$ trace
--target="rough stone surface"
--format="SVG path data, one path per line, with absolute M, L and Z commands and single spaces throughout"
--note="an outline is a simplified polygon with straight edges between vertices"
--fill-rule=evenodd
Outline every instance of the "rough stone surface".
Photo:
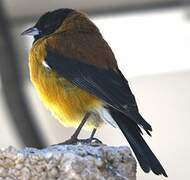
M 32 148 L 26 148 L 22 150 L 17 150 L 13 147 L 9 147 L 6 149 L 0 149 L 0 179 L 12 180 L 47 180 L 45 179 L 53 180 L 57 179 L 62 180 L 136 180 L 136 163 L 128 147 L 119 147 L 97 146 L 98 147 L 83 145 L 59 145 L 55 146 L 52 146 L 48 148 L 40 150 Z

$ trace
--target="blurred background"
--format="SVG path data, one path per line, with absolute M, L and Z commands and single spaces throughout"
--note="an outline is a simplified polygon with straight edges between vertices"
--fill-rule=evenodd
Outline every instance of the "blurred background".
M 37 21 L 35 20 L 46 11 L 64 7 L 74 8 L 83 11 L 88 14 L 101 31 L 105 39 L 112 48 L 118 61 L 119 67 L 127 78 L 134 94 L 135 94 L 140 111 L 145 118 L 153 127 L 153 138 L 145 137 L 145 138 L 165 168 L 169 176 L 168 180 L 188 179 L 189 175 L 190 147 L 189 139 L 190 135 L 190 26 L 190 2 L 181 0 L 103 0 L 99 1 L 95 0 L 68 0 L 35 0 L 31 1 L 19 0 L 2 0 L 0 3 L 0 125 L 0 147 L 3 148 L 12 145 L 18 148 L 26 146 L 41 147 L 62 142 L 75 131 L 71 128 L 65 128 L 57 121 L 52 117 L 51 113 L 47 111 L 39 100 L 33 87 L 29 80 L 28 67 L 28 52 L 31 46 L 33 40 L 25 37 L 21 37 L 20 33 Z M 113 128 L 108 125 L 98 131 L 97 137 L 107 144 L 112 145 L 127 145 L 126 140 L 119 130 Z M 146 175 L 138 166 L 137 179 L 142 180 L 160 180 L 165 178 L 153 175 L 152 173 Z M 81 137 L 87 137 L 90 132 L 82 132 Z

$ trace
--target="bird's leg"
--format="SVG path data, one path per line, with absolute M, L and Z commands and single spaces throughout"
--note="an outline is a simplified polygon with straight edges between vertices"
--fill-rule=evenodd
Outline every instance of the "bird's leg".
M 94 128 L 91 134 L 90 139 L 93 139 L 95 134 L 97 130 L 98 129 Z
M 99 143 L 102 144 L 102 143 L 98 138 L 94 138 L 94 136 L 97 130 L 95 127 L 92 132 L 90 138 L 92 143 L 93 140 L 95 143 Z
M 81 140 L 78 140 L 78 136 L 82 128 L 86 122 L 90 115 L 90 114 L 91 113 L 87 112 L 81 122 L 76 130 L 69 140 L 67 140 L 64 142 L 59 144 L 75 144 Z
M 89 144 L 93 143 L 98 144 L 102 144 L 102 143 L 99 139 L 95 138 L 94 137 L 95 134 L 97 129 L 95 127 L 93 130 L 89 138 L 87 139 L 78 139 L 78 136 L 82 128 L 86 122 L 90 115 L 90 114 L 91 113 L 87 112 L 81 122 L 78 127 L 74 133 L 71 137 L 71 138 L 61 143 L 59 143 L 59 145 L 68 144 L 75 144 L 80 143 L 85 144 Z
M 89 144 L 93 143 L 98 144 L 102 144 L 102 143 L 99 139 L 95 138 L 94 137 L 95 134 L 97 129 L 95 128 L 94 128 L 90 136 L 90 138 L 86 139 L 79 139 L 78 141 L 85 144 Z

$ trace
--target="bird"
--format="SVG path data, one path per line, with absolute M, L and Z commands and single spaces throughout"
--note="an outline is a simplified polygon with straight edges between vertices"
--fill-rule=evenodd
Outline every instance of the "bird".
M 108 123 L 114 127 L 120 129 L 130 145 L 143 171 L 147 173 L 151 171 L 155 174 L 167 177 L 166 171 L 145 141 L 142 136 L 144 131 L 151 136 L 152 126 L 140 115 L 135 98 L 130 88 L 127 80 L 119 69 L 116 59 L 112 50 L 101 34 L 98 28 L 88 17 L 85 13 L 72 9 L 66 8 L 62 8 L 47 12 L 40 17 L 35 25 L 24 31 L 21 35 L 28 35 L 33 36 L 34 40 L 29 53 L 29 66 L 30 78 L 40 98 L 44 104 L 61 123 L 67 127 L 76 127 L 76 130 L 70 139 L 66 140 L 63 144 L 75 144 L 79 142 L 90 142 L 94 140 L 101 142 L 100 140 L 94 137 L 96 130 L 104 124 Z M 89 139 L 77 139 L 82 128 L 93 131 Z

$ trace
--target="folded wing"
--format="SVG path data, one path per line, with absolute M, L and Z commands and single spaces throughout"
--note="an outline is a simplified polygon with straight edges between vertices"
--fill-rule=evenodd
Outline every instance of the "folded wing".
M 47 55 L 45 59 L 46 64 L 54 71 L 59 75 L 63 77 L 78 87 L 85 90 L 91 94 L 99 98 L 104 101 L 107 105 L 111 106 L 124 114 L 146 130 L 148 134 L 152 130 L 150 125 L 145 121 L 139 113 L 135 99 L 130 89 L 127 81 L 118 69 L 114 70 L 110 69 L 96 67 L 96 66 L 84 63 L 76 59 L 67 57 L 63 54 L 55 51 L 47 47 Z

